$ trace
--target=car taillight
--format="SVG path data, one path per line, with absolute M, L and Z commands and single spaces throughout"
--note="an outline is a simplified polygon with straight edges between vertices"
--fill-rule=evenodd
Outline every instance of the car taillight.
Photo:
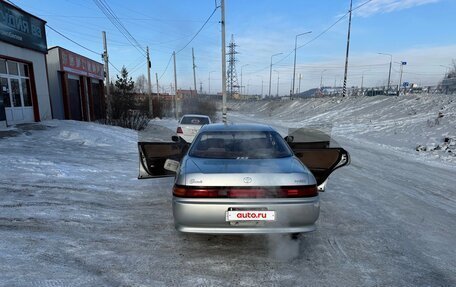
M 179 133 L 183 134 L 183 131 L 181 127 L 177 127 L 177 129 L 176 133 Z
M 313 185 L 309 186 L 294 186 L 270 188 L 268 187 L 263 188 L 261 187 L 195 187 L 175 185 L 173 189 L 173 195 L 177 197 L 196 198 L 288 198 L 311 197 L 318 195 L 318 191 L 317 186 Z
M 190 187 L 179 186 L 175 185 L 173 189 L 173 195 L 178 197 L 197 198 L 211 198 L 218 197 L 218 189 L 212 188 L 200 188 L 194 187 L 188 188 Z
M 295 186 L 285 187 L 281 187 L 282 198 L 283 197 L 310 197 L 315 196 L 318 194 L 318 190 L 316 185 L 311 185 L 313 186 L 299 186 L 293 187 Z

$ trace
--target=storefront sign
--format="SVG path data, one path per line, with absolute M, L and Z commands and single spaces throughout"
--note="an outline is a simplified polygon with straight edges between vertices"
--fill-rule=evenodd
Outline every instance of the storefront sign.
M 103 80 L 104 71 L 103 70 L 103 65 L 99 63 L 82 56 L 66 50 L 59 48 L 60 58 L 61 70 L 69 72 L 76 74 L 98 79 Z
M 18 46 L 46 53 L 47 51 L 47 46 L 45 30 L 45 21 L 37 18 L 5 2 L 0 1 L 0 41 L 4 41 Z

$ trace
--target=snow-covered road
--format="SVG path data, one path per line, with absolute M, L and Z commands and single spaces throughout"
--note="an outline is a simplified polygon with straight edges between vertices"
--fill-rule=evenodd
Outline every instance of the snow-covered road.
M 326 192 L 321 194 L 321 213 L 317 230 L 294 241 L 285 236 L 212 236 L 179 234 L 174 230 L 171 206 L 172 179 L 137 180 L 137 134 L 128 130 L 89 123 L 66 121 L 51 121 L 23 128 L 21 136 L 0 139 L 0 286 L 456 286 L 456 252 L 456 167 L 447 164 L 416 158 L 405 152 L 358 139 L 355 131 L 345 137 L 338 133 L 337 140 L 351 153 L 352 164 L 332 174 Z M 159 126 L 173 127 L 177 123 L 170 121 L 154 121 L 149 130 L 157 134 L 167 132 Z M 230 118 L 236 121 L 268 121 L 259 114 L 253 116 L 239 113 Z M 287 122 L 272 118 L 278 129 L 285 129 Z

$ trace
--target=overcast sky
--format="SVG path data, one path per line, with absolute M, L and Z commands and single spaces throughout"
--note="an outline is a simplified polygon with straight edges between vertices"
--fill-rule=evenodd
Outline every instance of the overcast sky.
M 280 76 L 280 94 L 288 94 L 292 84 L 294 40 L 296 35 L 308 31 L 313 33 L 298 37 L 298 46 L 305 45 L 297 50 L 297 74 L 302 74 L 301 90 L 318 87 L 322 78 L 323 84 L 329 86 L 342 84 L 348 22 L 347 15 L 319 38 L 306 45 L 310 41 L 337 21 L 349 10 L 349 0 L 290 1 L 284 0 L 226 0 L 226 25 L 227 45 L 233 33 L 237 48 L 237 72 L 240 83 L 242 65 L 245 92 L 260 93 L 263 79 L 265 95 L 268 91 L 270 59 L 273 54 L 284 53 L 274 57 L 272 88 L 276 91 L 277 77 Z M 424 85 L 434 85 L 444 76 L 446 69 L 456 57 L 456 37 L 454 20 L 456 8 L 456 0 L 374 0 L 354 11 L 352 22 L 348 85 L 361 85 L 361 79 L 364 74 L 364 86 L 384 85 L 387 81 L 390 56 L 379 55 L 378 52 L 393 54 L 393 62 L 406 61 L 403 80 Z M 165 73 L 172 52 L 181 50 L 201 27 L 215 9 L 215 0 L 179 0 L 129 1 L 111 0 L 106 2 L 124 25 L 142 47 L 150 46 L 153 75 L 158 72 L 160 83 L 169 88 L 174 79 L 172 61 Z M 93 0 L 11 0 L 19 7 L 47 21 L 50 26 L 91 50 L 102 52 L 101 30 L 107 32 L 109 56 L 112 64 L 119 69 L 124 65 L 130 70 L 133 78 L 146 73 L 145 58 L 127 40 L 106 17 Z M 195 49 L 198 89 L 201 81 L 205 92 L 208 88 L 208 78 L 211 71 L 211 90 L 219 90 L 221 86 L 221 58 L 220 9 L 218 9 L 197 37 L 177 55 L 178 87 L 186 90 L 193 85 L 191 47 Z M 58 45 L 96 60 L 101 61 L 99 56 L 76 45 L 47 28 L 48 47 Z M 392 83 L 397 84 L 399 80 L 399 64 L 393 63 Z M 357 7 L 367 0 L 354 0 L 353 7 Z M 114 67 L 110 67 L 110 74 L 118 73 Z

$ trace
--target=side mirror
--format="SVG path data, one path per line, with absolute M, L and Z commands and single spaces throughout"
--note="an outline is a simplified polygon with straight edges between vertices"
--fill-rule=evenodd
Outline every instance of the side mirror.
M 179 142 L 180 140 L 179 136 L 174 135 L 174 136 L 171 137 L 172 141 L 175 142 Z
M 166 159 L 164 166 L 164 169 L 170 171 L 175 172 L 179 169 L 180 165 L 181 164 L 177 161 L 169 159 Z
M 284 138 L 287 143 L 292 143 L 294 140 L 294 136 L 287 136 Z

